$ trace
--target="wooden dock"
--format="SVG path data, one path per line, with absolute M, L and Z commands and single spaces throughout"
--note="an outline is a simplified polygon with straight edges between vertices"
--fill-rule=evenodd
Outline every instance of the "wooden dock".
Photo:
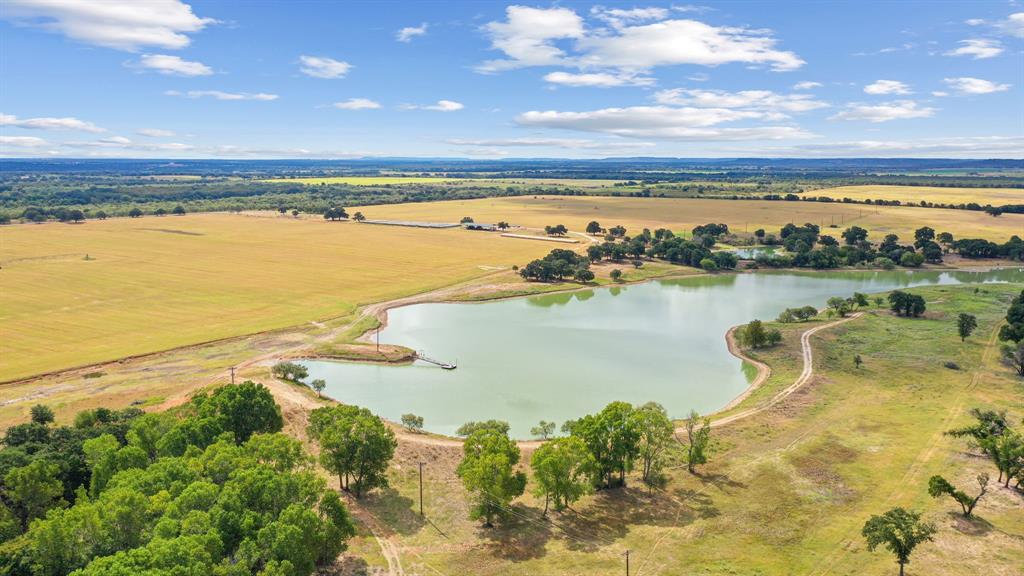
M 438 366 L 446 370 L 453 370 L 457 368 L 456 364 L 439 361 L 426 356 L 421 350 L 416 353 L 416 359 L 424 361 Z

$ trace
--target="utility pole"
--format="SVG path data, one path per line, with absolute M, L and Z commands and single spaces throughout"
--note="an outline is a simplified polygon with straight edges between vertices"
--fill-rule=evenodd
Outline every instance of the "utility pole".
M 625 552 L 626 575 L 627 576 L 629 576 L 630 572 L 629 563 L 630 550 L 627 549 Z
M 235 369 L 233 365 L 230 369 L 231 377 L 231 384 L 234 385 L 235 383 Z
M 424 517 L 423 506 L 423 462 L 419 462 L 419 494 L 420 516 Z

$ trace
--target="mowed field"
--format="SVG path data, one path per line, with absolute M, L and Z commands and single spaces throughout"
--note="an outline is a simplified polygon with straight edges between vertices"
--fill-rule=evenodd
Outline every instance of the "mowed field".
M 726 223 L 734 230 L 752 232 L 759 228 L 775 233 L 788 222 L 800 224 L 807 222 L 821 225 L 824 231 L 833 223 L 840 228 L 832 234 L 838 234 L 845 227 L 855 224 L 867 228 L 877 242 L 884 234 L 895 233 L 904 238 L 912 238 L 914 230 L 922 226 L 929 226 L 940 232 L 947 231 L 958 237 L 981 237 L 1004 243 L 1013 234 L 1024 236 L 1024 215 L 1008 214 L 995 218 L 980 212 L 957 210 L 856 205 L 835 203 L 698 199 L 545 196 L 539 195 L 439 202 L 355 207 L 370 219 L 400 219 L 455 222 L 466 215 L 484 223 L 503 221 L 530 227 L 564 224 L 571 230 L 582 231 L 592 219 L 607 227 L 623 224 L 631 234 L 646 228 L 668 228 L 678 232 L 709 222 Z
M 935 203 L 957 204 L 974 202 L 983 206 L 989 204 L 996 206 L 1008 204 L 1024 204 L 1024 189 L 1014 188 L 958 188 L 915 186 L 890 186 L 867 185 L 863 186 L 846 186 L 816 190 L 806 194 L 813 196 L 826 196 L 837 200 L 846 197 L 857 200 L 898 200 L 904 203 L 918 203 L 922 200 Z
M 492 273 L 495 269 L 523 263 L 552 249 L 547 243 L 516 240 L 458 229 L 430 230 L 261 215 L 218 214 L 135 218 L 120 218 L 74 225 L 56 224 L 0 226 L 0 381 L 216 339 L 299 324 L 350 313 L 356 306 L 422 292 Z

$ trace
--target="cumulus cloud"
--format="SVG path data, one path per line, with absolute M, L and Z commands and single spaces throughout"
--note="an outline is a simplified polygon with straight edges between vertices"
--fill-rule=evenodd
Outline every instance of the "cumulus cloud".
M 98 133 L 106 131 L 90 122 L 85 121 L 72 117 L 43 117 L 19 119 L 17 116 L 0 113 L 0 126 L 8 126 L 29 129 L 52 130 L 62 130 L 81 131 Z
M 29 136 L 0 136 L 0 146 L 7 146 L 21 148 L 36 148 L 49 145 L 47 141 L 41 138 Z
M 823 87 L 822 83 L 814 81 L 802 81 L 793 85 L 793 90 L 810 90 L 816 88 Z
M 465 107 L 462 103 L 455 101 L 442 99 L 433 104 L 428 105 L 404 104 L 400 108 L 408 110 L 427 110 L 443 112 L 451 112 L 460 110 Z
M 739 120 L 763 118 L 764 114 L 756 111 L 715 108 L 653 106 L 637 106 L 622 108 L 608 108 L 583 112 L 541 111 L 529 111 L 519 115 L 515 121 L 521 125 L 610 134 L 634 138 L 656 138 L 680 140 L 732 140 L 802 138 L 812 136 L 799 128 L 788 126 L 762 126 L 735 128 L 721 128 L 718 124 Z
M 149 46 L 173 49 L 180 49 L 190 44 L 189 34 L 197 32 L 216 20 L 196 16 L 189 5 L 179 0 L 147 0 L 143 2 L 128 0 L 4 0 L 3 17 L 19 24 L 35 26 L 87 43 L 117 49 L 133 51 Z
M 857 103 L 847 105 L 845 109 L 830 118 L 836 120 L 866 121 L 874 123 L 880 123 L 894 120 L 932 117 L 937 110 L 933 107 L 918 107 L 917 102 L 910 100 L 899 100 L 890 102 L 872 105 Z
M 769 31 L 727 26 L 714 26 L 691 19 L 667 19 L 669 11 L 657 8 L 638 8 L 626 10 L 597 8 L 592 14 L 612 26 L 588 30 L 582 17 L 568 7 L 536 8 L 510 5 L 506 10 L 506 20 L 491 22 L 484 27 L 494 49 L 502 52 L 507 58 L 485 61 L 477 67 L 478 71 L 487 73 L 532 66 L 557 66 L 581 68 L 587 71 L 613 69 L 635 73 L 655 67 L 688 64 L 711 66 L 733 63 L 767 66 L 776 71 L 795 70 L 805 62 L 792 52 L 776 49 L 777 41 Z M 557 41 L 572 41 L 572 51 L 568 54 Z
M 300 58 L 301 66 L 300 71 L 307 76 L 324 79 L 334 79 L 343 78 L 348 72 L 351 69 L 352 65 L 346 62 L 327 57 L 322 57 L 302 55 Z
M 957 78 L 946 78 L 942 81 L 960 94 L 967 94 L 976 95 L 1007 91 L 1011 86 L 1008 84 L 1002 84 L 983 79 L 968 77 L 961 77 Z
M 507 59 L 485 61 L 476 68 L 479 72 L 492 73 L 510 69 L 531 66 L 557 65 L 564 62 L 566 55 L 562 50 L 554 45 L 554 40 L 580 38 L 584 33 L 584 21 L 571 9 L 558 7 L 546 9 L 512 5 L 506 8 L 506 22 L 489 22 L 484 28 L 491 40 L 491 47 L 504 53 Z
M 998 22 L 996 26 L 1000 31 L 1010 36 L 1020 38 L 1024 38 L 1024 12 L 1012 13 L 1006 20 Z
M 508 139 L 448 139 L 447 143 L 461 146 L 482 147 L 549 147 L 576 150 L 632 149 L 653 147 L 657 145 L 650 142 L 612 141 L 596 141 L 588 139 L 548 138 L 510 138 Z
M 798 113 L 828 107 L 827 103 L 816 100 L 809 94 L 780 94 L 765 90 L 752 90 L 733 92 L 718 90 L 680 89 L 658 91 L 655 95 L 655 99 L 658 104 L 680 106 L 693 106 L 703 108 L 743 109 L 765 112 L 768 119 L 781 119 L 788 113 Z
M 396 40 L 400 42 L 410 43 L 415 37 L 426 35 L 428 28 L 428 23 L 423 23 L 417 27 L 404 27 L 396 33 Z
M 377 109 L 381 108 L 381 105 L 377 102 L 373 100 L 365 98 L 351 98 L 344 101 L 334 103 L 333 107 L 346 110 L 354 110 Z
M 904 95 L 912 93 L 909 86 L 902 82 L 894 80 L 878 80 L 864 87 L 863 91 L 868 94 L 875 95 L 882 95 L 893 94 Z
M 141 57 L 138 62 L 133 64 L 133 66 L 144 69 L 153 70 L 161 74 L 183 76 L 191 77 L 196 76 L 207 76 L 213 74 L 213 70 L 206 65 L 199 62 L 184 60 L 178 56 L 157 54 L 146 54 Z
M 561 71 L 555 71 L 544 76 L 544 80 L 553 84 L 575 87 L 610 87 L 633 86 L 650 86 L 655 84 L 655 79 L 648 76 L 640 76 L 631 74 L 598 72 L 594 73 L 573 73 Z
M 873 156 L 878 157 L 964 157 L 987 158 L 1001 157 L 1008 158 L 1019 158 L 1021 149 L 1024 149 L 1024 137 L 1016 136 L 983 136 L 979 137 L 965 136 L 918 139 L 914 140 L 870 140 L 842 141 L 826 143 L 800 144 L 786 150 L 775 149 L 762 151 L 767 154 L 836 157 L 850 156 L 857 157 Z
M 959 42 L 960 47 L 943 53 L 947 56 L 971 56 L 975 59 L 985 59 L 994 57 L 1002 54 L 1005 50 L 1001 43 L 997 40 L 985 39 L 967 39 Z
M 136 131 L 136 133 L 143 136 L 156 138 L 171 137 L 176 136 L 175 132 L 168 130 L 152 128 L 144 128 Z
M 246 100 L 265 101 L 271 101 L 276 100 L 280 97 L 276 94 L 264 93 L 234 93 L 215 90 L 194 90 L 183 92 L 173 90 L 165 91 L 165 95 L 195 99 L 209 97 L 217 100 L 234 101 Z

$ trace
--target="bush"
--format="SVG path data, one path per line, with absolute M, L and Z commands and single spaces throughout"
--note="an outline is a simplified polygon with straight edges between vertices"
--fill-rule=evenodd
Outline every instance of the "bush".
M 699 263 L 701 268 L 707 271 L 712 272 L 717 271 L 719 268 L 718 264 L 713 259 L 709 258 L 704 258 Z
M 895 262 L 889 258 L 885 257 L 879 257 L 874 260 L 874 266 L 882 268 L 886 270 L 891 270 L 895 268 Z
M 947 361 L 943 363 L 943 366 L 948 369 L 955 370 L 960 370 L 960 366 L 955 362 L 951 361 Z

